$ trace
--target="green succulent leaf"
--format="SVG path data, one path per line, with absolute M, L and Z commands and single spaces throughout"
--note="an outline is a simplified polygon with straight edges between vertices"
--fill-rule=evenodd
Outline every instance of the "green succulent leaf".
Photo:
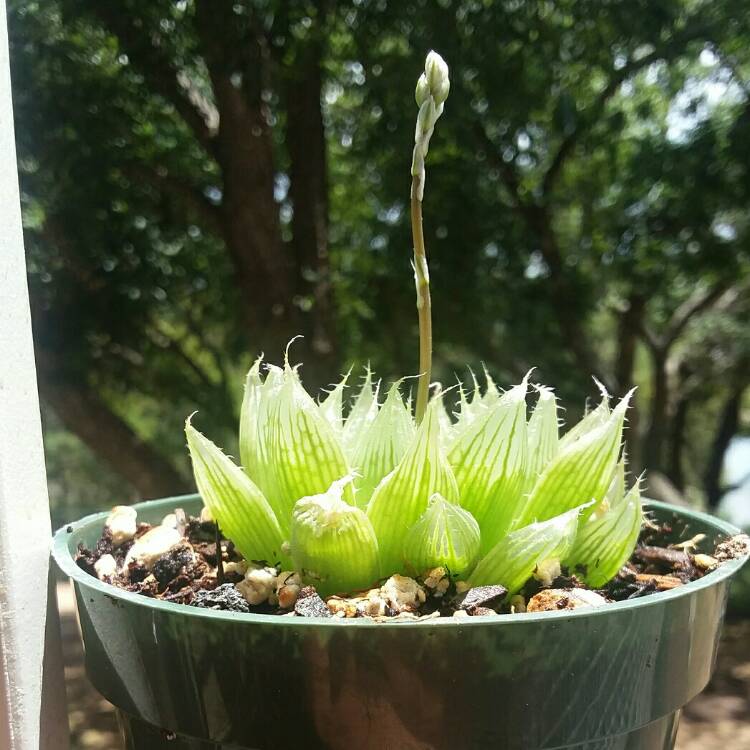
M 359 449 L 360 442 L 364 439 L 368 430 L 378 414 L 378 402 L 379 382 L 373 386 L 372 373 L 368 365 L 366 371 L 365 380 L 356 398 L 349 414 L 345 421 L 342 434 L 342 446 L 348 458 L 352 459 Z
M 288 531 L 294 505 L 300 498 L 325 492 L 333 482 L 349 474 L 349 467 L 331 426 L 321 413 L 318 406 L 302 386 L 296 372 L 288 365 L 284 368 L 281 385 L 268 406 L 268 418 L 262 426 L 266 465 L 272 467 L 275 485 L 273 495 L 268 498 L 276 513 L 283 530 Z M 348 484 L 343 494 L 346 500 L 353 502 L 353 490 Z
M 275 471 L 269 451 L 268 438 L 271 406 L 275 403 L 283 383 L 283 369 L 268 364 L 266 380 L 259 386 L 260 375 L 253 375 L 252 367 L 248 377 L 252 390 L 246 390 L 241 415 L 240 440 L 240 455 L 244 470 L 250 478 L 261 490 L 273 508 L 283 529 L 287 527 L 279 513 L 282 506 L 278 501 L 279 493 Z
M 483 403 L 482 396 L 479 385 L 473 372 L 469 371 L 475 385 L 469 397 L 461 384 L 459 387 L 459 409 L 456 421 L 453 426 L 451 447 L 475 421 L 485 413 L 487 409 L 487 405 Z
M 483 369 L 486 385 L 484 394 L 481 397 L 481 402 L 487 407 L 492 407 L 501 397 L 501 393 L 495 382 L 484 365 L 483 364 Z
M 611 415 L 611 410 L 609 404 L 609 396 L 605 390 L 602 390 L 602 401 L 591 411 L 586 414 L 580 421 L 564 434 L 560 440 L 560 450 L 564 450 L 574 443 L 583 436 L 604 425 Z
M 399 389 L 402 380 L 392 385 L 384 403 L 369 427 L 358 442 L 357 448 L 352 460 L 352 467 L 357 476 L 355 480 L 355 502 L 358 507 L 365 509 L 376 487 L 384 477 L 394 469 L 405 454 L 416 433 L 416 427 L 413 419 L 403 402 Z
M 613 578 L 630 557 L 636 545 L 643 518 L 639 486 L 637 482 L 624 497 L 622 495 L 603 512 L 581 523 L 570 553 L 564 561 L 569 568 L 582 576 L 588 585 L 593 588 L 601 587 Z
M 448 501 L 436 492 L 430 499 L 427 509 L 407 533 L 404 544 L 403 556 L 408 569 L 415 574 L 420 574 L 434 567 L 443 566 L 456 576 L 460 576 L 471 571 L 478 558 L 480 543 L 480 531 L 479 526 L 471 513 Z
M 351 372 L 351 368 L 327 395 L 320 405 L 321 412 L 332 427 L 335 435 L 339 438 L 342 438 L 344 425 L 343 414 L 343 396 L 346 385 Z
M 557 402 L 553 391 L 545 386 L 535 385 L 538 395 L 538 399 L 528 423 L 528 464 L 527 468 L 528 482 L 531 489 L 543 470 L 555 456 L 559 449 Z
M 300 571 L 305 581 L 314 585 L 322 596 L 348 592 L 374 585 L 379 576 L 378 543 L 373 528 L 366 514 L 360 509 L 344 501 L 342 496 L 353 477 L 346 477 L 333 483 L 326 492 L 317 495 L 301 498 L 294 507 L 291 529 L 291 551 L 295 568 Z
M 523 500 L 523 492 L 526 482 L 528 445 L 526 423 L 526 402 L 527 382 L 525 378 L 522 383 L 506 392 L 465 430 L 453 446 L 448 457 L 458 484 L 461 505 L 473 514 L 482 531 L 482 551 L 486 553 L 511 527 L 519 506 Z
M 455 433 L 456 425 L 443 402 L 443 406 L 438 413 L 438 417 L 440 424 L 440 444 L 442 449 L 446 452 L 449 450 L 453 442 Z
M 429 498 L 435 493 L 439 493 L 452 502 L 458 502 L 458 490 L 452 470 L 440 447 L 438 410 L 442 408 L 441 397 L 435 397 L 429 404 L 423 420 L 412 443 L 397 467 L 378 484 L 368 506 L 367 513 L 375 529 L 380 546 L 381 575 L 388 576 L 401 569 L 404 539 L 408 530 L 426 510 Z
M 599 502 L 604 498 L 615 471 L 620 453 L 625 413 L 631 396 L 631 390 L 608 416 L 603 423 L 597 424 L 592 421 L 593 427 L 579 436 L 575 441 L 563 446 L 539 477 L 520 516 L 520 521 L 522 525 L 556 516 L 570 509 L 592 501 Z
M 289 559 L 282 551 L 283 534 L 279 523 L 270 505 L 260 490 L 244 472 L 212 442 L 193 427 L 187 418 L 185 429 L 196 484 L 203 501 L 224 532 L 233 542 L 247 560 L 265 560 L 272 564 L 279 562 L 288 566 Z
M 581 508 L 576 508 L 542 522 L 530 524 L 511 533 L 497 543 L 480 561 L 469 578 L 469 584 L 473 586 L 499 584 L 507 588 L 510 595 L 518 592 L 532 575 L 538 566 L 547 561 L 564 559 L 568 554 L 575 538 Z
M 248 475 L 252 476 L 258 473 L 260 461 L 260 450 L 258 442 L 258 418 L 261 401 L 261 394 L 263 387 L 263 382 L 260 373 L 263 355 L 255 360 L 246 377 L 243 400 L 241 408 L 239 430 L 239 446 L 241 463 Z

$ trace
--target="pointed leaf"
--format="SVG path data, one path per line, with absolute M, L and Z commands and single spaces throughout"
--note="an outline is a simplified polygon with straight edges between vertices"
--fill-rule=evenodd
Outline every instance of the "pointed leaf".
M 527 446 L 525 397 L 528 385 L 525 380 L 520 385 L 508 390 L 485 414 L 474 421 L 457 440 L 450 452 L 449 460 L 457 480 L 461 505 L 472 513 L 482 531 L 482 551 L 486 552 L 509 530 L 523 499 L 523 490 L 526 482 Z
M 383 478 L 394 469 L 405 454 L 416 433 L 414 421 L 404 405 L 399 391 L 400 381 L 393 384 L 383 405 L 372 423 L 359 440 L 356 452 L 352 460 L 352 469 L 359 475 L 355 480 L 355 502 L 358 507 L 365 508 L 371 497 L 374 490 Z
M 605 424 L 609 418 L 611 413 L 608 397 L 604 397 L 597 407 L 585 415 L 580 421 L 564 434 L 560 440 L 560 450 L 567 448 L 584 435 Z
M 538 391 L 538 399 L 528 423 L 528 454 L 529 458 L 527 472 L 529 479 L 529 486 L 533 487 L 538 477 L 556 454 L 559 448 L 557 402 L 552 390 L 544 386 L 537 385 L 533 387 Z
M 351 371 L 351 368 L 327 395 L 325 399 L 320 403 L 320 410 L 323 415 L 331 425 L 335 434 L 338 438 L 342 437 L 344 424 L 343 415 L 343 395 L 345 387 Z
M 193 427 L 187 419 L 185 430 L 196 484 L 204 502 L 224 533 L 229 537 L 247 560 L 264 560 L 272 564 L 280 562 L 286 566 L 289 560 L 282 550 L 283 535 L 277 519 L 270 505 L 260 490 L 241 469 L 237 466 L 214 444 Z
M 583 434 L 575 441 L 563 447 L 541 474 L 535 485 L 520 517 L 520 522 L 525 525 L 534 521 L 544 520 L 591 501 L 600 502 L 604 497 L 609 487 L 616 468 L 620 452 L 625 413 L 632 391 L 618 405 L 603 424 Z M 587 515 L 594 511 L 592 507 Z
M 427 508 L 429 498 L 437 492 L 453 503 L 458 500 L 458 492 L 454 475 L 439 445 L 439 426 L 438 409 L 442 408 L 441 398 L 433 398 L 428 406 L 425 416 L 411 445 L 397 467 L 381 481 L 375 490 L 368 506 L 367 513 L 375 529 L 380 546 L 381 575 L 388 576 L 401 569 L 403 561 L 402 553 L 406 532 Z
M 417 575 L 438 566 L 443 566 L 453 575 L 459 576 L 471 571 L 478 558 L 480 542 L 480 531 L 479 526 L 471 514 L 457 505 L 449 502 L 437 493 L 430 500 L 427 509 L 407 533 L 404 545 L 403 556 L 408 569 Z
M 246 413 L 243 421 L 248 425 L 244 429 L 244 449 L 241 441 L 243 468 L 253 482 L 260 488 L 277 515 L 282 529 L 288 529 L 288 525 L 279 515 L 279 510 L 283 507 L 279 501 L 279 490 L 268 441 L 272 406 L 275 404 L 283 383 L 283 369 L 272 365 L 267 365 L 268 374 L 257 394 L 257 400 L 254 405 L 257 412 L 255 442 L 251 451 L 249 439 L 251 424 L 248 419 L 251 404 L 246 405 Z M 243 427 L 241 422 L 241 432 Z
M 366 372 L 365 380 L 348 416 L 345 421 L 343 429 L 342 444 L 348 458 L 352 458 L 357 451 L 360 441 L 378 414 L 378 399 L 379 383 L 373 388 L 372 373 L 368 365 Z
M 242 466 L 249 475 L 257 474 L 260 458 L 258 443 L 258 420 L 260 404 L 260 395 L 263 387 L 263 383 L 260 372 L 263 354 L 255 360 L 248 373 L 246 378 L 243 401 L 241 407 L 239 431 L 239 447 Z
M 296 373 L 288 366 L 283 370 L 282 384 L 270 405 L 265 430 L 264 446 L 266 450 L 268 463 L 273 469 L 275 483 L 274 494 L 268 499 L 276 513 L 283 530 L 288 531 L 294 505 L 300 498 L 325 492 L 333 482 L 349 474 L 349 468 L 332 428 L 310 396 L 303 387 Z M 353 500 L 353 490 L 348 485 L 344 493 L 347 500 Z
M 533 574 L 536 568 L 544 562 L 552 560 L 562 560 L 568 553 L 575 537 L 580 509 L 576 508 L 545 521 L 528 525 L 513 532 L 497 543 L 479 563 L 469 578 L 469 584 L 474 586 L 500 584 L 507 588 L 510 596 L 519 591 Z
M 630 557 L 636 545 L 641 527 L 643 515 L 639 488 L 637 483 L 630 491 L 604 513 L 581 524 L 570 553 L 565 560 L 565 564 L 573 571 L 582 576 L 588 585 L 593 588 L 601 587 L 613 578 Z

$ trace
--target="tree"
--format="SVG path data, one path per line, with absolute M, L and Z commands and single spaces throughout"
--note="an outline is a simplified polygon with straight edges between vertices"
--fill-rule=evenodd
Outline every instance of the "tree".
M 142 4 L 64 0 L 43 6 L 12 5 L 12 41 L 19 120 L 26 123 L 19 144 L 43 393 L 65 423 L 148 496 L 180 484 L 170 463 L 147 443 L 163 437 L 173 453 L 180 438 L 136 435 L 130 418 L 117 412 L 126 386 L 148 398 L 204 405 L 226 430 L 233 420 L 239 352 L 275 347 L 299 332 L 307 332 L 322 381 L 336 341 L 330 301 L 326 160 L 320 99 L 327 4 L 323 0 L 302 4 L 271 18 L 253 3 L 207 2 Z M 292 215 L 291 222 L 280 217 L 279 182 L 286 172 L 290 186 L 285 206 Z M 286 119 L 289 149 L 282 149 L 277 123 Z
M 453 68 L 451 97 L 431 150 L 425 209 L 436 324 L 436 376 L 446 382 L 485 361 L 500 380 L 512 381 L 536 365 L 535 377 L 556 386 L 573 420 L 582 397 L 597 395 L 592 373 L 618 396 L 639 384 L 628 451 L 634 470 L 650 465 L 684 488 L 712 485 L 741 395 L 742 352 L 732 343 L 746 313 L 750 132 L 748 22 L 725 0 L 710 3 L 580 0 L 479 3 L 451 0 L 431 4 L 368 0 L 351 3 L 200 0 L 148 3 L 77 0 L 53 0 L 43 5 L 11 3 L 12 48 L 19 120 L 19 151 L 37 339 L 47 401 L 63 413 L 59 392 L 76 395 L 65 423 L 97 450 L 110 435 L 122 435 L 107 459 L 150 494 L 177 480 L 157 460 L 183 472 L 180 421 L 196 407 L 228 445 L 242 374 L 253 352 L 277 353 L 294 333 L 306 333 L 302 357 L 308 381 L 327 383 L 347 361 L 370 359 L 384 376 L 414 373 L 417 331 L 409 274 L 408 171 L 413 135 L 413 75 L 430 46 L 439 49 Z M 717 356 L 723 367 L 707 367 L 704 359 Z M 708 431 L 696 415 L 715 420 Z

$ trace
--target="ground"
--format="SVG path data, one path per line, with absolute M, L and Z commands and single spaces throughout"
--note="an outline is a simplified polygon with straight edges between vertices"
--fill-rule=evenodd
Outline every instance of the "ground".
M 675 750 L 747 750 L 750 746 L 750 620 L 728 621 L 719 654 L 715 676 L 706 690 L 685 708 Z M 75 615 L 75 605 L 71 587 L 66 583 L 58 585 L 58 589 L 64 644 L 65 668 L 72 750 L 119 750 L 117 727 L 111 705 L 96 692 L 86 678 L 82 661 L 82 651 Z

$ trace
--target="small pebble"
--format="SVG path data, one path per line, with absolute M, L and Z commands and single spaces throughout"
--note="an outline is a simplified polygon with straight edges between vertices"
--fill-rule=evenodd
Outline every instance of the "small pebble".
M 117 547 L 130 540 L 134 537 L 137 529 L 137 511 L 133 508 L 129 506 L 116 506 L 112 508 L 105 522 L 105 530 L 110 533 L 113 545 Z
M 145 533 L 136 540 L 128 552 L 123 567 L 128 568 L 132 563 L 143 566 L 150 570 L 158 559 L 173 547 L 182 541 L 182 536 L 176 529 L 166 526 L 156 526 Z
M 283 609 L 289 609 L 293 607 L 299 595 L 302 585 L 301 577 L 297 572 L 291 571 L 283 571 L 277 576 L 276 593 L 279 607 Z
M 570 610 L 582 607 L 593 607 L 607 605 L 607 599 L 592 591 L 585 589 L 572 589 L 568 590 L 554 589 L 546 589 L 531 597 L 527 605 L 527 612 L 552 611 L 564 609 Z
M 703 570 L 710 570 L 718 565 L 718 561 L 716 558 L 706 554 L 696 554 L 693 559 L 694 562 L 697 567 Z
M 94 565 L 96 575 L 99 580 L 106 581 L 117 575 L 117 564 L 115 558 L 110 554 L 104 554 Z
M 381 594 L 388 604 L 397 614 L 404 611 L 412 612 L 418 609 L 420 605 L 424 603 L 426 599 L 425 589 L 419 585 L 417 581 L 411 578 L 395 574 L 389 578 L 381 588 Z
M 562 574 L 560 559 L 554 558 L 545 560 L 538 564 L 534 572 L 534 578 L 540 582 L 542 586 L 548 588 L 552 586 L 553 581 Z
M 278 575 L 278 571 L 274 568 L 254 565 L 248 569 L 243 580 L 236 584 L 236 587 L 249 604 L 254 605 L 258 605 L 267 602 L 272 604 L 276 603 L 276 587 Z
M 314 617 L 329 618 L 334 615 L 312 586 L 302 588 L 296 601 L 294 607 L 294 611 L 298 616 L 307 617 Z
M 487 607 L 478 606 L 476 607 L 472 607 L 468 612 L 472 617 L 481 616 L 486 616 L 495 615 L 498 613 L 496 611 Z
M 469 611 L 473 608 L 478 607 L 492 608 L 500 605 L 507 595 L 508 591 L 503 585 L 488 585 L 471 588 L 462 595 L 455 603 L 457 608 Z
M 232 584 L 224 584 L 213 590 L 203 590 L 196 592 L 191 602 L 192 606 L 209 609 L 241 612 L 250 613 L 250 607 L 243 597 Z

